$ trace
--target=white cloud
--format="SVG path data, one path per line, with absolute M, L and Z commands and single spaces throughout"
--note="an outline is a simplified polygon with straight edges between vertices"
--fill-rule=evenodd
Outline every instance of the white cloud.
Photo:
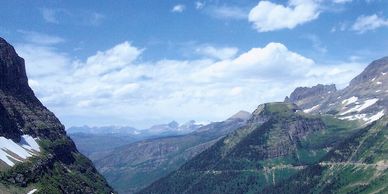
M 260 1 L 257 6 L 252 9 L 249 14 L 249 21 L 253 23 L 255 29 L 260 32 L 265 32 L 288 28 L 288 29 L 292 29 L 299 25 L 303 24 L 310 21 L 317 19 L 320 13 L 319 10 L 319 5 L 317 1 L 313 0 L 289 0 L 288 5 L 286 6 L 280 4 L 276 4 L 269 1 Z
M 381 27 L 387 27 L 388 25 L 388 19 L 383 18 L 375 14 L 368 16 L 361 15 L 363 16 L 358 17 L 354 24 L 352 25 L 351 29 L 360 33 L 363 33 L 370 30 L 374 30 Z
M 185 9 L 186 8 L 185 5 L 179 4 L 178 4 L 174 6 L 173 7 L 171 10 L 173 12 L 178 13 L 182 13 Z
M 124 42 L 104 51 L 100 51 L 83 61 L 72 60 L 65 54 L 59 53 L 52 47 L 27 44 L 18 44 L 16 48 L 19 54 L 26 59 L 26 64 L 31 86 L 43 103 L 56 113 L 67 125 L 80 125 L 84 124 L 95 125 L 131 125 L 143 127 L 172 120 L 184 121 L 193 119 L 198 120 L 210 120 L 215 121 L 224 119 L 242 109 L 251 111 L 260 103 L 281 100 L 297 86 L 310 86 L 319 83 L 336 83 L 345 84 L 362 69 L 364 65 L 354 64 L 341 64 L 334 66 L 320 65 L 310 59 L 290 50 L 284 45 L 280 43 L 270 43 L 263 47 L 254 48 L 237 55 L 237 48 L 219 48 L 208 46 L 210 51 L 208 57 L 195 60 L 173 60 L 143 61 L 137 60 L 142 56 L 143 50 L 134 46 L 128 42 Z M 212 56 L 214 50 L 228 50 L 225 55 Z
M 220 6 L 222 7 L 214 7 L 210 9 L 210 13 L 213 17 L 221 19 L 247 19 L 248 17 L 248 15 L 246 11 L 238 7 L 224 6 Z
M 211 46 L 205 46 L 201 47 L 198 47 L 196 50 L 197 53 L 213 58 L 218 59 L 228 59 L 233 57 L 237 54 L 238 50 L 237 48 L 233 47 L 218 48 Z

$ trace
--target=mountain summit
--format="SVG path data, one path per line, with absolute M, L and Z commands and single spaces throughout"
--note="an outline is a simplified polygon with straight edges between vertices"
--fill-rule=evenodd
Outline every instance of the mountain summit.
M 51 111 L 49 111 L 35 96 L 31 88 L 29 87 L 25 69 L 24 59 L 18 56 L 13 47 L 8 43 L 4 39 L 0 38 L 0 172 L 0 187 L 2 191 L 13 193 L 26 193 L 30 190 L 45 193 L 109 193 L 113 192 L 104 179 L 96 170 L 91 162 L 78 152 L 72 140 L 67 136 L 63 126 Z
M 290 98 L 286 97 L 285 101 L 288 102 L 294 103 L 300 107 L 305 113 L 321 113 L 334 115 L 338 118 L 348 120 L 357 120 L 366 124 L 370 123 L 379 119 L 388 112 L 388 57 L 384 57 L 373 62 L 367 66 L 363 72 L 354 78 L 346 88 L 336 91 L 334 85 L 325 86 L 319 85 L 309 88 L 297 88 L 290 96 Z

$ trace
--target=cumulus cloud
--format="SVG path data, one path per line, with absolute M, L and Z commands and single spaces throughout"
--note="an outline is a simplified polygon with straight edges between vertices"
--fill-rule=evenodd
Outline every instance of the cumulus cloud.
M 173 7 L 171 10 L 173 12 L 178 13 L 182 13 L 185 9 L 186 8 L 185 5 L 179 4 L 178 4 L 174 6 Z
M 375 14 L 368 16 L 363 15 L 357 18 L 355 22 L 352 26 L 351 28 L 353 31 L 357 31 L 359 33 L 363 33 L 367 31 L 374 30 L 381 27 L 387 27 L 388 25 L 388 19 L 386 19 Z
M 171 120 L 185 121 L 193 119 L 198 120 L 222 120 L 242 109 L 252 111 L 259 103 L 283 100 L 296 86 L 310 86 L 319 83 L 338 83 L 344 85 L 354 76 L 362 70 L 363 65 L 357 64 L 320 65 L 313 60 L 289 50 L 284 44 L 272 42 L 262 47 L 253 48 L 246 51 L 239 51 L 235 48 L 222 48 L 207 46 L 203 51 L 205 55 L 198 59 L 188 60 L 172 60 L 166 59 L 154 61 L 144 61 L 138 60 L 142 55 L 144 50 L 133 45 L 129 42 L 124 42 L 104 51 L 99 51 L 84 60 L 73 60 L 65 54 L 57 52 L 54 47 L 28 44 L 18 44 L 16 48 L 19 54 L 26 59 L 26 64 L 31 86 L 39 98 L 63 120 L 66 125 L 80 125 L 84 124 L 95 125 L 131 125 L 142 127 Z M 214 54 L 219 52 L 224 54 L 218 56 Z
M 273 3 L 269 1 L 260 1 L 257 6 L 252 9 L 249 14 L 249 21 L 253 23 L 255 29 L 260 32 L 265 32 L 288 28 L 288 29 L 292 29 L 297 26 L 316 19 L 320 15 L 319 8 L 319 4 L 314 0 L 290 0 L 286 6 L 279 4 Z

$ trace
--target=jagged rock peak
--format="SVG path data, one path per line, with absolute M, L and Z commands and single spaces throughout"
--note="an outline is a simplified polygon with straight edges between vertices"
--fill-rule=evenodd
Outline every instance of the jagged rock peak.
M 351 86 L 357 85 L 358 84 L 363 83 L 369 80 L 374 79 L 381 76 L 386 75 L 384 74 L 388 73 L 388 57 L 384 57 L 380 59 L 374 61 L 366 67 L 364 71 L 353 79 L 351 80 L 350 85 Z
M 294 90 L 291 94 L 290 97 L 286 97 L 285 102 L 290 102 L 294 103 L 306 98 L 320 96 L 325 95 L 336 92 L 337 90 L 335 84 L 326 85 L 320 84 L 317 85 L 312 87 L 299 87 Z
M 26 73 L 24 59 L 18 56 L 15 50 L 12 45 L 10 45 L 7 41 L 0 37 L 0 89 L 7 90 L 19 90 L 28 87 L 28 81 Z

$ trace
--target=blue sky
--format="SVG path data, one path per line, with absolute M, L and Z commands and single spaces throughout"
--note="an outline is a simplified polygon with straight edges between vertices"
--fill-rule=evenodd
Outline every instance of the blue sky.
M 193 119 L 200 121 L 220 121 L 242 109 L 252 111 L 260 103 L 281 100 L 297 86 L 310 86 L 320 83 L 336 83 L 341 89 L 371 61 L 387 55 L 388 51 L 388 2 L 383 0 L 276 0 L 264 1 L 252 0 L 220 1 L 216 0 L 186 1 L 95 1 L 26 1 L 17 0 L 4 2 L 0 8 L 0 35 L 14 45 L 18 53 L 25 59 L 31 86 L 41 101 L 55 113 L 66 126 L 79 125 L 128 125 L 139 127 L 176 120 L 182 122 Z

